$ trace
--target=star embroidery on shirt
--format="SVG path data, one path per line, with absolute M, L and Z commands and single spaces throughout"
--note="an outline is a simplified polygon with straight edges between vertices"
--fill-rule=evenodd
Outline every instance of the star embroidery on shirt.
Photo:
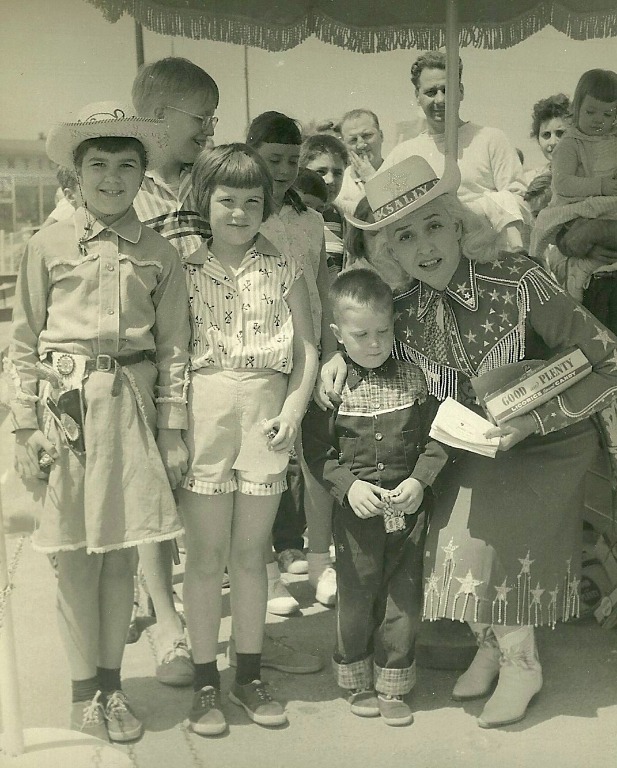
M 530 569 L 531 565 L 536 560 L 531 560 L 529 556 L 531 551 L 528 551 L 526 557 L 523 559 L 517 558 L 522 566 L 521 573 L 518 575 L 530 573 Z
M 613 351 L 611 357 L 607 360 L 607 364 L 611 364 L 611 371 L 613 372 L 617 371 L 617 351 Z
M 497 593 L 495 600 L 506 602 L 507 600 L 507 593 L 513 589 L 505 585 L 507 581 L 505 577 L 504 580 L 500 586 L 496 586 L 494 587 Z
M 493 325 L 495 325 L 487 320 L 486 319 L 485 323 L 481 324 L 481 327 L 484 328 L 484 329 L 486 333 L 493 332 Z
M 504 311 L 499 316 L 505 324 L 509 322 L 509 317 L 508 313 Z
M 577 593 L 581 582 L 578 578 L 574 577 L 570 583 L 568 584 L 571 593 Z
M 589 319 L 590 317 L 589 313 L 585 310 L 585 308 L 578 304 L 574 307 L 574 312 L 577 313 L 581 314 L 585 320 Z
M 411 317 L 415 315 L 415 308 L 411 305 L 407 307 L 406 311 L 409 317 Z
M 476 334 L 474 333 L 471 330 L 464 336 L 468 343 L 472 343 L 476 342 Z
M 551 601 L 549 601 L 553 604 L 556 604 L 559 592 L 560 590 L 558 585 L 554 590 L 549 590 L 549 594 L 551 595 Z
M 478 286 L 477 291 L 479 297 L 482 298 L 485 296 L 486 292 L 486 290 L 482 287 Z
M 612 343 L 612 339 L 610 334 L 607 329 L 601 328 L 596 325 L 597 335 L 592 338 L 598 341 L 603 344 L 603 347 L 606 352 L 608 345 Z
M 519 255 L 515 256 L 514 255 L 513 261 L 514 263 L 519 265 L 525 263 L 525 257 L 523 257 Z
M 508 272 L 509 270 L 510 274 L 514 274 L 518 272 L 519 271 L 517 265 L 513 265 L 508 267 Z
M 407 174 L 402 174 L 391 171 L 388 174 L 388 180 L 383 186 L 384 189 L 392 193 L 398 195 L 408 190 L 408 179 Z
M 469 288 L 467 287 L 467 283 L 462 283 L 464 284 L 457 284 L 456 292 L 462 296 L 463 298 L 467 299 L 469 298 L 471 294 Z
M 503 300 L 504 304 L 509 304 L 513 303 L 513 300 L 514 296 L 508 289 L 503 296 Z
M 503 263 L 501 259 L 498 258 L 491 262 L 490 261 L 490 266 L 494 269 L 501 268 Z
M 460 583 L 460 587 L 457 594 L 469 594 L 476 595 L 475 588 L 479 585 L 483 583 L 483 581 L 474 579 L 471 570 L 469 570 L 464 578 L 455 577 Z
M 489 292 L 489 297 L 490 295 L 491 301 L 497 302 L 499 299 L 499 293 L 495 288 L 493 291 Z

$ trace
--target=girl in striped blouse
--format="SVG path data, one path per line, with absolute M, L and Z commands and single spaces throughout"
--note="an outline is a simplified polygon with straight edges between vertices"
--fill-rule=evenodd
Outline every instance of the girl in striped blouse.
M 300 265 L 291 257 L 282 254 L 258 232 L 274 208 L 271 176 L 259 153 L 244 144 L 229 144 L 200 154 L 192 169 L 193 190 L 199 212 L 209 224 L 213 236 L 188 258 L 185 266 L 189 290 L 192 325 L 189 401 L 189 427 L 184 437 L 189 450 L 189 467 L 178 493 L 179 506 L 185 526 L 187 554 L 184 589 L 187 624 L 196 668 L 195 693 L 189 719 L 192 729 L 203 736 L 224 732 L 226 724 L 220 701 L 220 682 L 216 660 L 221 611 L 221 578 L 227 565 L 232 589 L 232 617 L 237 653 L 237 672 L 229 696 L 259 725 L 280 725 L 287 721 L 282 705 L 272 700 L 261 680 L 260 667 L 267 594 L 265 551 L 285 480 L 287 463 L 316 378 L 317 360 L 308 293 Z

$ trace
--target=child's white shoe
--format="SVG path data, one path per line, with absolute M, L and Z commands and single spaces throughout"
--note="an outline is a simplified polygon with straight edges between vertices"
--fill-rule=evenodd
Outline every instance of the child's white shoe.
M 323 605 L 327 607 L 333 607 L 336 600 L 337 588 L 336 571 L 331 565 L 322 572 L 318 579 L 316 587 L 316 600 Z
M 272 614 L 284 616 L 290 615 L 299 609 L 299 604 L 289 592 L 280 578 L 268 581 L 267 611 Z

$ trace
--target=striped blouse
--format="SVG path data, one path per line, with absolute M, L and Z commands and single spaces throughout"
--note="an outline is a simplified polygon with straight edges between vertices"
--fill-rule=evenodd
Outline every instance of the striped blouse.
M 217 257 L 212 254 L 205 243 L 187 259 L 184 265 L 188 285 L 192 332 L 190 369 L 195 371 L 205 367 L 271 369 L 289 373 L 293 364 L 293 322 L 286 298 L 294 282 L 303 274 L 302 269 L 293 257 L 282 256 L 267 239 L 258 234 L 256 242 L 247 252 L 235 276 L 228 274 Z

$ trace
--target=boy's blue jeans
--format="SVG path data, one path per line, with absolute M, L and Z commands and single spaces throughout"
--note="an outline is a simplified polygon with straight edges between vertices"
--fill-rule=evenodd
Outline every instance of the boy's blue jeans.
M 335 508 L 333 530 L 336 552 L 337 590 L 337 633 L 333 664 L 338 685 L 345 689 L 374 689 L 381 694 L 404 695 L 410 691 L 415 681 L 415 643 L 421 620 L 423 551 L 426 532 L 426 516 L 423 511 L 406 517 L 406 528 L 401 531 L 386 534 L 382 517 L 359 519 L 349 506 Z

